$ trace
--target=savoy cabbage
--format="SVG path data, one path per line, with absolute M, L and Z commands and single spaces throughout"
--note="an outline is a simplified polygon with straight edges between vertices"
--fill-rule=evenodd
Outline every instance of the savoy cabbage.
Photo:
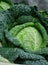
M 33 7 L 27 6 L 29 5 L 20 4 L 16 4 L 16 5 L 12 7 L 5 11 L 0 12 L 0 41 L 2 45 L 2 47 L 0 49 L 0 55 L 1 55 L 5 58 L 9 60 L 10 62 L 22 64 L 21 63 L 23 64 L 36 65 L 38 64 L 41 65 L 48 65 L 48 31 L 47 33 L 48 29 L 48 15 L 47 17 L 47 19 L 45 15 L 45 18 L 42 13 L 38 12 L 38 10 L 37 10 Z M 31 17 L 29 21 L 28 17 Z M 47 16 L 48 14 L 46 14 Z M 24 20 L 21 20 L 22 19 Z M 5 48 L 2 48 L 3 47 Z

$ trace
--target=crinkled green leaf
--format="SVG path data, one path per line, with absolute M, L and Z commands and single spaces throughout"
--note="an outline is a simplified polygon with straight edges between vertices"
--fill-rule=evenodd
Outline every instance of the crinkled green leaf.
M 25 52 L 22 50 L 18 48 L 0 48 L 0 55 L 1 55 L 7 59 L 11 62 L 12 62 L 16 61 L 14 62 L 18 64 L 19 63 L 24 64 L 28 64 L 29 62 L 29 65 L 37 64 L 48 65 L 48 63 L 45 59 L 45 58 L 40 55 L 34 54 L 32 54 Z M 20 58 L 20 62 L 19 60 Z
M 48 65 L 48 62 L 44 60 L 36 60 L 34 61 L 29 61 L 23 62 L 27 65 Z
M 1 55 L 6 58 L 10 61 L 13 62 L 19 57 L 21 59 L 26 59 L 24 60 L 28 59 L 30 60 L 33 59 L 31 60 L 37 59 L 35 60 L 43 59 L 45 58 L 39 55 L 33 54 L 31 54 L 23 51 L 23 50 L 16 48 L 0 48 L 0 55 Z

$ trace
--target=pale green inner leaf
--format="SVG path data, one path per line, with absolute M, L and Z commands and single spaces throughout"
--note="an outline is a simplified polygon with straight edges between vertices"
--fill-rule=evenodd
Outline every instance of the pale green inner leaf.
M 39 50 L 39 49 L 41 46 L 42 42 L 42 38 L 39 32 L 33 27 L 28 27 L 23 29 L 18 33 L 19 34 L 15 37 L 20 41 L 21 45 L 21 47 L 25 49 L 27 51 L 34 51 Z
M 3 3 L 1 0 L 0 5 L 4 10 L 5 8 L 5 10 L 10 8 L 10 5 L 8 3 L 4 2 Z

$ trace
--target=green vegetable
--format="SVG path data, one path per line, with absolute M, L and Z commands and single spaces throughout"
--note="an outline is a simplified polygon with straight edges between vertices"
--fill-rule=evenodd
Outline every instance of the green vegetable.
M 48 12 L 46 11 L 40 11 L 39 9 L 39 12 L 42 16 L 46 18 L 47 16 L 48 18 Z
M 41 47 L 46 47 L 47 43 L 46 43 L 47 35 L 46 31 L 43 26 L 40 24 L 39 23 L 32 23 L 31 21 L 30 23 L 26 23 L 27 24 L 19 25 L 12 28 L 9 32 L 10 34 L 12 34 L 13 37 L 16 38 L 19 40 L 20 44 L 19 44 L 21 48 L 23 48 L 25 51 L 32 52 L 32 51 L 36 51 L 39 50 Z M 39 32 L 39 31 L 41 31 Z M 36 24 L 37 24 L 37 25 Z M 41 28 L 41 29 L 40 29 Z M 41 32 L 41 33 L 40 33 Z M 43 44 L 44 43 L 44 44 Z
M 25 16 L 21 16 L 17 19 L 16 20 L 16 24 L 18 25 L 23 24 L 29 22 L 38 22 L 39 20 L 29 15 L 30 16 L 23 15 Z
M 16 20 L 16 24 L 21 24 L 26 23 L 32 21 L 33 21 L 33 17 L 32 16 L 28 16 L 24 15 L 26 16 L 21 16 Z
M 0 48 L 1 53 L 0 54 L 4 57 L 11 61 L 12 62 L 13 62 L 19 57 L 22 59 L 34 59 L 39 60 L 40 59 L 44 60 L 45 58 L 39 55 L 27 53 L 22 50 L 23 49 L 15 48 Z M 12 51 L 11 52 L 11 50 L 12 50 Z M 8 53 L 7 54 L 7 52 L 8 52 Z M 28 57 L 28 55 L 29 55 L 29 56 Z
M 21 16 L 24 15 L 30 15 L 31 14 L 30 11 L 31 13 L 31 8 L 27 5 L 21 4 L 17 4 L 19 5 L 15 5 L 9 9 L 9 11 L 13 18 L 14 17 L 16 19 Z
M 0 14 L 0 41 L 3 48 L 0 48 L 0 55 L 1 55 L 5 58 L 11 62 L 14 62 L 18 64 L 26 64 L 29 65 L 27 64 L 32 65 L 34 64 L 35 65 L 39 65 L 37 64 L 42 65 L 48 65 L 48 33 L 47 35 L 48 31 L 47 33 L 48 29 L 48 13 L 46 12 L 42 12 L 40 13 L 38 9 L 35 7 L 31 7 L 27 5 L 21 4 L 17 4 L 7 10 L 6 11 L 1 11 Z M 2 7 L 0 7 L 1 9 L 2 10 Z M 7 0 L 6 1 L 7 3 Z
M 0 4 L 1 7 L 5 10 L 10 8 L 10 5 L 8 3 L 4 2 L 1 1 Z
M 39 10 L 35 10 L 35 8 L 33 7 L 31 7 L 31 11 L 32 15 L 33 16 L 39 19 L 41 21 L 39 21 L 46 29 L 48 34 L 48 13 L 46 12 L 44 12 L 44 14 L 39 12 Z
M 44 65 L 48 65 L 48 63 L 45 59 L 45 58 L 39 55 L 35 54 L 32 53 L 32 54 L 24 52 L 24 51 L 18 48 L 0 48 L 0 53 L 3 57 L 7 58 L 10 62 L 14 62 L 14 60 L 17 64 L 21 63 L 19 64 L 26 64 L 31 63 L 28 65 L 39 64 Z M 11 50 L 12 50 L 12 51 L 11 52 Z M 7 52 L 8 52 L 8 53 L 7 54 Z M 19 60 L 20 60 L 20 61 L 19 62 Z
M 25 64 L 30 65 L 48 65 L 48 61 L 47 63 L 45 60 L 37 60 L 33 61 L 26 61 Z

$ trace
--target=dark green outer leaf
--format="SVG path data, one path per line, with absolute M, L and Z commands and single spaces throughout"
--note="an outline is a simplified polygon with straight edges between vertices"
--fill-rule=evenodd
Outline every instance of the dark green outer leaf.
M 3 46 L 6 47 L 7 47 L 7 45 L 5 39 L 4 30 L 8 30 L 9 29 L 13 26 L 14 26 L 13 22 L 14 24 L 14 19 L 13 18 L 7 10 L 5 11 L 0 12 L 0 41 L 1 41 Z M 13 25 L 12 26 L 12 24 L 13 24 Z
M 10 27 L 9 25 L 8 27 L 9 23 L 11 26 L 11 23 L 15 21 L 14 20 L 13 18 L 8 11 L 4 11 L 0 12 L 0 35 L 1 33 L 2 34 L 4 30 Z M 0 37 L 1 40 L 3 38 L 1 37 Z M 12 21 L 11 22 L 11 20 L 12 20 Z M 1 35 L 1 36 L 2 36 L 3 35 Z
M 13 62 L 19 57 L 21 59 L 28 60 L 26 59 L 31 60 L 38 60 L 42 59 L 45 60 L 45 58 L 39 55 L 27 53 L 22 50 L 18 48 L 0 48 L 0 55 L 1 55 L 6 58 L 10 61 Z
M 25 15 L 23 16 L 21 16 L 16 20 L 17 24 L 23 24 L 29 22 L 33 22 L 33 17 L 29 15 L 30 16 Z
M 48 40 L 47 42 L 48 38 L 47 40 L 48 36 L 48 35 L 45 28 L 44 29 L 44 25 L 43 27 L 40 23 L 35 23 L 35 27 L 39 30 L 43 38 L 43 45 L 46 45 L 44 46 L 48 45 Z
M 16 39 L 6 30 L 5 32 L 5 36 L 7 39 L 8 40 L 11 42 L 13 42 L 11 43 L 15 45 L 16 43 L 16 46 L 19 46 L 20 42 Z
M 48 19 L 47 19 L 44 17 L 37 11 L 32 7 L 31 8 L 32 12 L 31 10 L 32 16 L 33 16 L 39 19 L 41 24 L 44 25 L 45 29 L 46 27 L 47 33 L 48 31 Z M 48 14 L 47 13 L 47 15 L 48 15 Z M 47 18 L 48 18 L 48 17 L 47 16 Z
M 25 60 L 24 64 L 29 65 L 48 65 L 48 62 L 44 60 L 39 60 L 35 61 L 37 60 L 33 61 L 28 61 L 30 60 L 26 61 Z
M 19 5 L 16 5 L 12 7 L 8 10 L 11 14 L 11 17 L 12 15 L 15 19 L 21 16 L 22 15 L 30 15 L 31 14 L 30 11 L 31 13 L 31 8 L 27 5 L 21 4 L 17 4 Z
M 24 51 L 18 48 L 0 48 L 0 55 L 1 55 L 10 61 L 10 62 L 14 62 L 15 61 L 15 63 L 21 63 L 26 65 L 38 65 L 39 64 L 39 65 L 48 65 L 48 62 L 41 56 L 40 55 L 36 55 L 36 54 L 30 54 L 30 53 L 26 53 L 26 52 L 24 52 Z M 20 61 L 19 60 L 17 61 L 17 58 L 20 58 Z M 21 59 L 22 59 L 22 60 Z M 20 62 L 21 61 L 21 62 Z

